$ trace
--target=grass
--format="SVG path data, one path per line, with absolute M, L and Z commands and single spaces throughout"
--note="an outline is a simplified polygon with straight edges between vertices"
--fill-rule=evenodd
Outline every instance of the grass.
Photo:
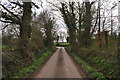
M 88 48 L 82 48 L 84 47 L 80 48 L 76 47 L 77 48 L 76 52 L 74 52 L 77 56 L 86 62 L 87 62 L 87 64 L 94 68 L 99 72 L 103 74 L 106 78 L 119 78 L 118 69 L 117 50 L 117 45 L 116 47 L 117 43 L 117 40 L 113 39 L 110 39 L 108 42 L 108 47 L 104 46 L 106 45 L 104 44 L 103 43 L 100 49 L 99 47 L 96 43 L 96 41 L 93 41 L 93 44 Z M 68 51 L 71 51 L 70 47 L 68 47 L 66 48 L 70 50 Z
M 82 67 L 90 77 L 91 78 L 98 80 L 106 80 L 105 76 L 101 73 L 96 70 L 96 69 L 91 67 L 80 58 L 76 55 L 73 53 L 71 53 L 71 54 L 79 65 L 82 65 Z
M 116 67 L 112 64 L 109 63 L 104 59 L 100 57 L 96 57 L 89 59 L 91 63 L 92 64 L 93 64 L 96 69 L 99 69 L 96 71 L 99 71 L 107 75 L 106 76 L 106 77 L 111 78 L 116 71 L 115 72 Z
M 88 49 L 81 49 L 79 53 L 77 55 L 84 60 L 90 65 L 96 69 L 98 69 L 96 70 L 104 74 L 105 77 L 110 78 L 116 78 L 117 76 L 117 71 L 118 73 L 117 68 L 117 60 L 115 51 L 113 52 L 111 52 L 107 50 L 102 50 L 90 48 Z
M 25 67 L 19 70 L 17 74 L 16 72 L 12 78 L 20 78 L 28 75 L 33 72 L 34 72 L 34 70 L 38 68 L 41 64 L 43 64 L 48 57 L 53 53 L 49 51 L 48 51 L 42 55 L 39 59 L 33 61 L 33 64 L 27 67 Z

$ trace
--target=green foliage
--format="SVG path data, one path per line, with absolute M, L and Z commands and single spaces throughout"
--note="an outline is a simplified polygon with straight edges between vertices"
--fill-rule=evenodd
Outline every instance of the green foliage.
M 76 47 L 78 49 L 77 52 L 73 52 L 76 53 L 77 56 L 82 59 L 86 62 L 91 66 L 97 70 L 97 71 L 102 73 L 106 78 L 118 78 L 119 76 L 118 71 L 119 73 L 118 66 L 117 51 L 118 47 L 117 49 L 117 40 L 113 39 L 110 39 L 108 42 L 108 47 L 106 47 L 103 43 L 100 49 L 98 45 L 96 45 L 96 40 L 93 40 L 92 45 L 90 48 L 84 48 L 82 47 L 80 48 L 76 46 L 73 47 Z M 69 47 L 66 48 L 70 51 L 71 51 L 71 48 Z
M 117 75 L 116 75 L 118 71 L 117 70 L 117 65 L 116 67 L 117 64 L 116 53 L 111 53 L 106 50 L 102 50 L 90 48 L 88 49 L 82 49 L 81 48 L 80 53 L 77 54 L 77 55 L 87 62 L 88 63 L 90 63 L 88 64 L 95 68 L 98 69 L 96 70 L 102 73 L 108 78 L 115 77 L 116 76 L 117 78 Z
M 3 45 L 2 44 L 2 49 L 8 49 L 10 47 Z
M 17 78 L 25 76 L 32 72 L 37 68 L 38 68 L 39 65 L 43 64 L 45 60 L 49 57 L 52 52 L 48 51 L 42 55 L 38 60 L 34 60 L 32 64 L 33 65 L 27 66 L 29 67 L 22 68 L 18 71 L 20 72 L 14 74 L 13 78 Z
M 105 76 L 101 73 L 99 72 L 95 69 L 91 67 L 81 59 L 76 55 L 73 53 L 72 54 L 72 55 L 78 64 L 82 65 L 82 68 L 87 72 L 90 77 L 98 80 L 106 80 Z
M 59 44 L 55 43 L 54 45 L 59 46 L 63 46 L 63 47 L 71 45 L 69 44 L 71 43 L 67 43 L 63 42 L 65 43 L 57 43 Z
M 12 51 L 16 50 L 16 46 L 14 46 L 2 45 L 1 49 L 4 51 Z
M 105 74 L 107 74 L 107 77 L 111 77 L 112 74 L 115 73 L 115 69 L 116 67 L 112 64 L 108 63 L 105 59 L 103 59 L 100 57 L 96 57 L 89 59 L 92 65 L 93 63 L 94 67 L 98 69 L 98 71 L 103 72 Z
M 112 52 L 116 51 L 117 47 L 117 39 L 110 38 L 108 42 L 108 49 L 111 53 Z

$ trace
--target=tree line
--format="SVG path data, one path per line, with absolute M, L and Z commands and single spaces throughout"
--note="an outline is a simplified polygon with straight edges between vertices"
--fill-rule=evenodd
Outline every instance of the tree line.
M 34 13 L 32 12 L 32 8 L 34 7 L 38 9 L 39 8 L 41 7 L 37 6 L 34 2 L 25 2 L 19 1 L 11 2 L 13 1 L 8 1 L 7 4 L 3 4 L 1 3 L 0 5 L 2 9 L 1 14 L 1 21 L 3 25 L 2 26 L 2 59 L 3 66 L 2 64 L 3 70 L 3 77 L 9 77 L 13 75 L 14 71 L 17 71 L 19 67 L 17 66 L 23 67 L 27 66 L 31 64 L 33 60 L 38 59 L 42 54 L 44 52 L 48 50 L 54 50 L 55 48 L 53 42 L 54 37 L 53 34 L 55 21 L 54 17 L 51 17 L 50 12 L 46 10 L 45 12 L 45 10 L 38 15 L 38 16 Z
M 113 22 L 112 18 L 114 18 L 111 16 L 110 15 L 109 19 L 111 17 L 110 26 L 109 28 L 111 29 L 110 31 L 106 29 L 105 30 L 107 19 L 105 13 L 105 9 L 103 12 L 101 8 L 101 7 L 105 5 L 99 0 L 97 1 L 92 1 L 94 2 L 86 1 L 81 2 L 83 3 L 77 2 L 70 2 L 72 1 L 66 2 L 61 2 L 61 6 L 60 10 L 62 14 L 64 21 L 68 29 L 69 38 L 70 48 L 71 51 L 77 53 L 79 57 L 80 56 L 85 60 L 86 60 L 92 65 L 89 59 L 89 58 L 91 59 L 95 57 L 99 56 L 103 58 L 104 58 L 103 54 L 103 50 L 105 52 L 104 55 L 111 55 L 109 54 L 114 53 L 114 55 L 110 56 L 109 57 L 109 58 L 116 55 L 115 60 L 114 60 L 117 66 L 118 64 L 117 70 L 120 68 L 120 55 L 120 50 L 119 45 L 120 41 L 120 33 L 113 32 L 114 30 Z M 111 44 L 114 45 L 115 48 L 114 48 L 113 52 L 107 52 L 110 50 L 110 46 L 112 48 Z M 116 71 L 118 73 L 112 73 L 118 76 L 120 71 Z M 116 5 L 115 3 L 111 9 L 112 10 Z M 114 15 L 112 13 L 112 11 L 111 10 L 111 15 Z M 97 4 L 97 7 L 94 6 Z M 103 15 L 100 13 L 104 13 Z M 105 74 L 107 73 L 102 72 Z M 110 73 L 109 75 L 111 76 Z M 116 52 L 117 50 L 117 54 Z M 106 3 L 107 5 L 107 2 Z M 110 33 L 112 34 L 109 34 Z M 93 49 L 94 48 L 96 49 Z M 116 60 L 118 61 L 115 61 Z
M 3 43 L 2 47 L 3 53 L 2 51 L 3 59 L 3 76 L 5 77 L 12 76 L 13 70 L 19 66 L 26 66 L 30 64 L 35 59 L 41 56 L 42 53 L 47 50 L 51 50 L 54 49 L 54 40 L 56 40 L 58 44 L 59 36 L 57 35 L 57 31 L 58 27 L 56 27 L 56 20 L 53 15 L 51 15 L 49 11 L 45 10 L 41 12 L 37 17 L 36 14 L 32 12 L 32 8 L 34 7 L 38 9 L 39 8 L 41 8 L 33 2 L 20 2 L 22 1 L 15 2 L 9 1 L 8 4 L 4 5 L 1 3 L 0 5 L 3 10 L 1 11 L 1 15 L 2 19 L 0 20 L 3 24 L 2 29 L 2 43 Z M 113 17 L 111 12 L 111 20 L 108 19 L 105 14 L 106 8 L 103 12 L 100 7 L 105 6 L 105 5 L 100 2 L 89 2 L 91 1 L 83 2 L 70 2 L 72 1 L 67 2 L 63 1 L 64 2 L 60 2 L 61 7 L 57 7 L 57 8 L 60 12 L 66 26 L 68 30 L 68 33 L 69 37 L 67 37 L 67 42 L 70 43 L 70 49 L 71 51 L 77 53 L 79 57 L 80 56 L 85 60 L 89 61 L 93 58 L 100 57 L 105 59 L 109 62 L 110 60 L 114 61 L 117 66 L 118 64 L 118 67 L 114 70 L 118 69 L 118 71 L 113 71 L 113 72 L 109 74 L 108 72 L 104 72 L 105 68 L 100 70 L 108 76 L 109 75 L 113 75 L 113 73 L 118 75 L 120 71 L 119 72 L 120 64 L 120 33 L 117 35 L 115 32 L 114 34 Z M 105 28 L 110 24 L 112 25 L 110 27 L 111 35 L 108 34 L 109 31 Z M 95 65 L 90 62 L 91 64 L 89 65 Z M 54 5 L 54 8 L 56 8 L 56 5 Z M 15 66 L 13 67 L 11 69 L 11 66 Z M 96 6 L 97 3 L 97 8 Z

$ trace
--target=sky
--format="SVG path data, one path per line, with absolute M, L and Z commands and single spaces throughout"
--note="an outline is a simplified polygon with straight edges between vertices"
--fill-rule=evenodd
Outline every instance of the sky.
M 64 22 L 60 20 L 60 18 L 58 16 L 60 16 L 59 11 L 53 11 L 51 10 L 52 7 L 51 6 L 49 3 L 46 2 L 51 2 L 57 5 L 57 6 L 60 6 L 59 1 L 64 1 L 64 0 L 42 0 L 43 4 L 42 5 L 45 6 L 43 7 L 44 10 L 46 9 L 46 10 L 49 10 L 53 12 L 55 17 L 58 18 L 58 24 L 60 24 L 60 26 L 62 26 L 61 24 L 63 24 L 63 27 L 61 29 L 65 29 L 66 30 L 64 27 L 65 27 Z M 110 10 L 113 5 L 114 2 L 117 3 L 117 6 L 115 8 L 112 9 L 112 14 L 113 14 L 113 16 L 118 16 L 118 0 L 101 0 L 101 2 L 106 2 L 107 1 L 108 3 L 106 4 L 106 3 L 103 3 L 104 6 L 102 6 L 101 8 L 105 8 L 106 10 L 105 13 L 104 13 L 106 17 L 111 17 L 111 14 L 110 14 L 111 12 L 110 12 L 111 10 Z M 114 17 L 112 18 L 114 20 L 114 23 L 113 26 L 116 26 L 113 28 L 116 30 L 118 29 L 118 17 Z M 65 1 L 84 1 L 84 0 L 65 0 Z M 110 24 L 107 25 L 105 25 L 109 27 L 110 26 Z M 96 0 L 90 0 L 90 1 L 96 1 Z M 38 9 L 37 12 L 41 12 Z M 103 12 L 100 13 L 103 15 Z M 85 1 L 88 1 L 88 0 L 85 0 Z M 107 29 L 110 30 L 110 28 Z M 110 20 L 110 18 L 108 20 Z M 110 3 L 109 2 L 110 1 Z M 107 9 L 109 9 L 107 10 Z M 96 5 L 97 6 L 97 5 Z M 101 10 L 102 11 L 102 10 Z M 108 11 L 109 10 L 109 11 Z M 102 24 L 101 24 L 102 25 Z
M 118 21 L 119 21 L 119 24 L 118 24 L 119 28 L 118 28 L 118 32 L 120 33 L 120 2 L 118 3 Z M 120 1 L 120 0 L 119 0 Z
M 59 2 L 62 1 L 81 1 L 79 2 L 84 1 L 85 0 L 33 0 L 32 1 L 36 3 L 40 8 L 38 9 L 34 7 L 33 6 L 32 10 L 35 14 L 36 12 L 38 16 L 43 10 L 47 10 L 51 12 L 51 15 L 55 17 L 57 19 L 56 23 L 60 28 L 61 29 L 58 31 L 60 34 L 60 31 L 63 32 L 65 32 L 67 35 L 67 30 L 66 25 L 65 25 L 62 17 L 61 16 L 59 11 L 52 10 L 53 8 L 53 6 L 47 2 L 50 2 L 60 7 L 60 6 Z M 105 4 L 107 6 L 104 6 L 105 8 L 110 9 L 112 7 L 112 3 L 115 2 L 119 1 L 117 0 L 108 0 L 107 1 L 111 1 L 111 3 Z M 117 6 L 112 10 L 113 16 L 117 16 L 118 14 L 118 6 Z M 116 23 L 113 25 L 116 26 L 116 30 L 118 27 L 118 19 L 116 18 L 114 18 Z M 111 14 L 109 13 L 111 12 L 106 11 L 106 13 L 104 13 L 106 17 L 107 16 L 109 15 L 109 18 Z M 1 1 L 3 1 L 1 2 L 5 4 L 7 1 L 8 0 L 0 0 Z M 29 0 L 22 0 L 25 1 L 31 1 Z M 90 0 L 91 1 L 97 1 L 95 0 Z M 106 0 L 100 0 L 102 1 L 106 1 Z M 108 27 L 110 25 L 109 23 Z M 87 0 L 86 0 L 85 1 L 89 1 Z M 12 0 L 14 1 L 16 0 Z

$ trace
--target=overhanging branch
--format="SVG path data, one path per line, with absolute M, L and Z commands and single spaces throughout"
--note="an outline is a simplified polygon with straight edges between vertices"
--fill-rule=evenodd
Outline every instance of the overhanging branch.
M 32 3 L 38 10 L 39 8 L 33 1 Z
M 6 23 L 12 23 L 14 22 L 8 21 L 0 20 L 1 22 Z
M 1 12 L 1 17 L 5 19 L 6 21 L 7 19 L 6 23 L 9 19 L 11 24 L 12 23 L 20 25 L 21 23 L 21 21 L 20 20 L 15 18 L 16 17 L 11 16 L 4 12 Z M 4 20 L 4 22 L 5 22 L 5 21 Z
M 4 5 L 0 4 L 2 7 L 12 15 L 16 17 L 17 19 L 21 19 L 19 17 L 12 12 L 7 9 Z
M 22 5 L 18 2 L 12 2 L 10 3 L 15 4 L 21 7 L 23 7 L 23 5 Z

